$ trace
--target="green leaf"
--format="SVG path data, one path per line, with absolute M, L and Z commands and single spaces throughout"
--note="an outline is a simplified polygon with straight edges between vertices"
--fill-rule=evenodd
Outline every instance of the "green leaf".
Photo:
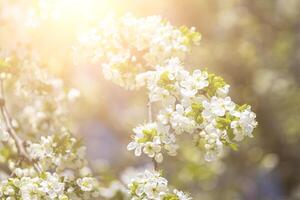
M 168 194 L 162 198 L 164 199 L 162 200 L 179 200 L 179 198 L 174 194 Z
M 249 105 L 245 104 L 244 104 L 240 106 L 236 109 L 240 112 L 242 112 L 246 110 L 247 109 L 249 108 L 247 107 L 251 107 Z
M 229 143 L 229 145 L 228 145 L 232 150 L 237 151 L 238 149 L 238 145 L 235 143 Z
M 223 87 L 227 84 L 226 83 L 223 78 L 212 73 L 209 73 L 208 76 L 208 80 L 209 84 L 208 87 L 205 88 L 206 93 L 207 91 L 208 96 L 215 96 L 218 89 Z

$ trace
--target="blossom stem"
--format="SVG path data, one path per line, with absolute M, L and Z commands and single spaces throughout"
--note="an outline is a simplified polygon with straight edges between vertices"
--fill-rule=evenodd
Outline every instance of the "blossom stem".
M 147 105 L 148 107 L 148 119 L 149 123 L 152 123 L 152 104 L 150 100 L 149 101 Z M 156 160 L 155 159 L 154 157 L 152 160 L 153 166 L 155 171 L 158 171 L 158 164 Z
M 155 162 L 157 161 L 153 158 L 152 157 L 153 166 L 155 171 L 158 171 L 158 162 Z
M 152 103 L 149 101 L 147 105 L 148 107 L 148 119 L 149 123 L 152 123 Z

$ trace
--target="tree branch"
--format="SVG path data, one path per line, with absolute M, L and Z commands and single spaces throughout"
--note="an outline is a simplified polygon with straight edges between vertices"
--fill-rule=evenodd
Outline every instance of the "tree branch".
M 1 89 L 0 108 L 2 117 L 5 123 L 5 124 L 7 131 L 15 143 L 17 148 L 17 152 L 20 158 L 19 158 L 21 162 L 23 160 L 33 164 L 34 169 L 39 173 L 41 173 L 41 171 L 40 167 L 29 155 L 26 150 L 25 145 L 24 147 L 25 142 L 19 137 L 14 128 L 12 124 L 12 119 L 9 114 L 8 110 L 6 107 L 4 87 L 3 80 L 1 80 L 0 83 Z

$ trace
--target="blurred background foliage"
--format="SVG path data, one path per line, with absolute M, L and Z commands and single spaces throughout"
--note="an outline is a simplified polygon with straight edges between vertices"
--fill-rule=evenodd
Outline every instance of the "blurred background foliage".
M 208 163 L 203 161 L 201 152 L 192 146 L 188 140 L 183 140 L 180 155 L 174 158 L 169 158 L 159 167 L 164 169 L 166 176 L 172 185 L 191 193 L 195 200 L 232 200 L 237 199 L 250 200 L 254 199 L 291 200 L 300 199 L 300 64 L 300 0 L 162 0 L 113 0 L 106 4 L 102 4 L 93 11 L 104 13 L 112 10 L 119 15 L 131 12 L 138 16 L 161 15 L 175 25 L 195 26 L 202 35 L 201 45 L 194 48 L 186 60 L 187 66 L 190 70 L 198 68 L 202 69 L 207 68 L 211 72 L 221 75 L 231 86 L 231 95 L 235 101 L 239 103 L 246 102 L 252 106 L 257 115 L 259 126 L 255 131 L 253 139 L 249 139 L 240 146 L 238 151 L 228 150 L 222 159 L 216 162 Z M 122 171 L 128 166 L 142 166 L 152 162 L 146 158 L 138 159 L 126 151 L 126 146 L 130 139 L 131 129 L 146 120 L 146 96 L 144 91 L 126 91 L 110 82 L 103 80 L 99 66 L 72 67 L 71 58 L 66 57 L 70 51 L 68 47 L 75 42 L 75 27 L 79 29 L 86 24 L 74 21 L 67 24 L 69 28 L 62 32 L 59 24 L 44 24 L 47 31 L 54 34 L 34 33 L 37 39 L 36 45 L 46 61 L 44 65 L 64 79 L 72 87 L 79 88 L 82 94 L 80 104 L 74 108 L 74 114 L 77 118 L 81 135 L 87 145 L 89 157 L 92 165 L 102 180 L 108 180 L 119 177 Z

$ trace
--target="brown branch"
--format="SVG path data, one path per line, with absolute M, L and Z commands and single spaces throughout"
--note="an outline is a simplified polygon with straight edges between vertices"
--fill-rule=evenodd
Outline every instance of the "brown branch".
M 152 158 L 153 166 L 155 171 L 158 171 L 159 170 L 158 166 L 158 162 L 154 159 L 156 158 Z
M 41 169 L 39 165 L 30 157 L 26 150 L 25 146 L 25 142 L 19 137 L 14 128 L 12 124 L 12 120 L 6 107 L 4 88 L 3 80 L 0 81 L 1 93 L 0 106 L 1 114 L 6 126 L 7 131 L 14 141 L 16 145 L 17 149 L 17 151 L 20 160 L 16 163 L 20 163 L 20 161 L 25 161 L 29 163 L 33 163 L 33 166 L 35 170 L 39 173 L 41 173 Z

